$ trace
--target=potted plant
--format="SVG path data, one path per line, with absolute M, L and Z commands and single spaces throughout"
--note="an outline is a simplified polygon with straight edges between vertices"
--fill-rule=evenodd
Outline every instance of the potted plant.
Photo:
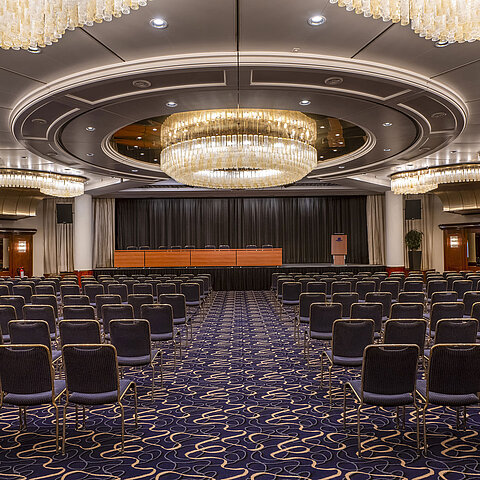
M 415 230 L 410 230 L 405 236 L 405 242 L 408 250 L 409 266 L 410 270 L 414 270 L 416 271 L 421 269 L 422 251 L 420 250 L 423 233 L 419 231 Z

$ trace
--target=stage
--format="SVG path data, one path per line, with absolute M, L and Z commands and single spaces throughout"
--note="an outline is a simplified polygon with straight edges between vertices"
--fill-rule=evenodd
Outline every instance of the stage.
M 223 267 L 179 267 L 153 268 L 99 268 L 94 270 L 95 275 L 108 274 L 113 276 L 115 274 L 125 275 L 146 274 L 162 274 L 166 275 L 170 274 L 179 275 L 183 273 L 191 273 L 196 274 L 207 273 L 212 275 L 214 290 L 269 290 L 271 283 L 271 275 L 275 272 L 298 272 L 303 273 L 316 272 L 320 273 L 324 272 L 333 271 L 340 273 L 346 271 L 357 273 L 361 271 L 377 272 L 386 270 L 385 265 L 352 264 L 342 265 L 323 264 L 285 264 L 281 266 L 251 266 L 245 267 L 241 266 Z

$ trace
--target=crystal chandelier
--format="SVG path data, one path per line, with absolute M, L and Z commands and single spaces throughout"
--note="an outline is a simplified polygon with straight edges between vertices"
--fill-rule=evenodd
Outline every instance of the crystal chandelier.
M 148 0 L 0 0 L 0 47 L 4 49 L 25 49 L 39 47 L 44 47 L 58 41 L 67 30 L 73 30 L 78 27 L 88 26 L 105 21 L 111 21 L 113 17 L 119 17 L 147 4 Z
M 59 197 L 75 197 L 83 194 L 85 178 L 76 176 L 70 176 L 47 172 L 7 169 L 0 169 L 0 188 L 17 188 L 38 189 L 42 194 Z
M 440 184 L 455 183 L 476 182 L 480 181 L 480 164 L 465 164 L 452 166 L 435 167 L 412 171 L 399 173 L 391 175 L 391 188 L 394 194 L 417 194 L 424 193 L 436 189 Z
M 262 188 L 294 183 L 306 175 L 317 165 L 317 153 L 312 144 L 316 139 L 316 122 L 301 112 L 281 110 L 236 108 L 231 109 L 196 111 L 173 114 L 163 122 L 161 133 L 161 141 L 164 148 L 161 153 L 161 166 L 164 171 L 178 182 L 193 186 L 225 189 Z
M 401 24 L 403 26 L 410 24 L 412 29 L 422 37 L 436 41 L 453 43 L 471 42 L 480 39 L 480 0 L 330 0 L 330 3 L 337 3 L 341 7 L 345 7 L 347 11 L 354 11 L 365 16 Z

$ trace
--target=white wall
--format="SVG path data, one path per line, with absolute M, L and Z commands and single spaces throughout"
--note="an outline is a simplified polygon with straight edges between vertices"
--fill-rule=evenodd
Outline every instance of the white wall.
M 463 215 L 446 212 L 444 212 L 442 204 L 439 198 L 435 195 L 434 206 L 434 243 L 433 268 L 443 273 L 444 267 L 443 236 L 443 231 L 438 228 L 438 225 L 443 224 L 461 223 L 480 222 L 480 215 Z
M 43 275 L 44 271 L 44 245 L 43 222 L 43 202 L 39 202 L 37 209 L 37 215 L 34 217 L 29 217 L 24 219 L 12 221 L 4 220 L 0 220 L 0 227 L 5 228 L 29 228 L 38 230 L 33 237 L 33 275 Z

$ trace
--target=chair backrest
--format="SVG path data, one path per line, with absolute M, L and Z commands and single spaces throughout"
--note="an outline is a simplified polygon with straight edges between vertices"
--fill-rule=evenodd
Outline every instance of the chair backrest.
M 393 303 L 391 307 L 390 318 L 395 319 L 422 319 L 423 317 L 424 307 L 423 303 Z
M 380 332 L 382 328 L 383 306 L 381 303 L 376 303 L 370 302 L 368 303 L 353 303 L 351 306 L 350 317 L 356 319 L 372 319 L 374 323 L 375 332 Z
M 283 290 L 283 285 L 284 283 L 293 281 L 294 280 L 290 277 L 282 276 L 277 278 L 277 296 L 281 298 Z
M 132 305 L 128 304 L 120 304 L 104 304 L 101 309 L 101 313 L 103 321 L 103 330 L 105 334 L 109 334 L 109 322 L 114 319 L 134 319 L 134 309 Z
M 427 325 L 427 321 L 424 319 L 392 319 L 385 322 L 383 343 L 388 344 L 414 344 L 418 346 L 422 355 L 423 355 Z
M 177 292 L 175 283 L 171 282 L 167 282 L 169 283 L 161 283 L 157 284 L 157 297 L 163 294 L 173 294 Z M 181 281 L 180 286 L 182 282 Z
M 119 391 L 119 377 L 116 351 L 113 345 L 105 344 L 89 345 L 69 344 L 62 347 L 66 383 L 68 395 L 73 392 L 77 393 L 92 394 Z
M 456 302 L 457 300 L 457 292 L 453 291 L 440 291 L 432 293 L 431 300 L 431 304 L 443 302 Z
M 204 298 L 205 294 L 205 292 L 207 289 L 207 284 L 208 282 L 204 279 L 206 278 L 201 278 L 197 276 L 195 276 L 188 281 L 188 283 L 197 283 L 199 286 L 200 290 L 200 294 L 201 298 Z
M 128 304 L 132 305 L 134 312 L 134 318 L 141 318 L 141 306 L 144 304 L 150 304 L 154 303 L 153 295 L 149 294 L 130 294 L 127 298 Z
M 367 345 L 373 344 L 374 338 L 374 321 L 370 319 L 340 319 L 334 321 L 332 332 L 332 352 L 333 356 L 341 357 L 356 358 L 362 357 L 364 350 Z
M 473 343 L 476 342 L 478 327 L 478 319 L 469 319 L 459 318 L 457 319 L 442 319 L 437 322 L 435 331 L 434 344 Z
M 23 285 L 19 284 L 13 286 L 13 294 L 23 296 L 25 300 L 25 303 L 31 303 L 31 297 L 33 293 L 32 287 L 29 285 Z
M 459 281 L 457 280 L 462 280 L 465 278 L 461 275 L 449 275 L 447 278 L 447 282 L 448 290 L 454 290 L 453 286 L 454 282 Z
M 400 292 L 398 299 L 399 304 L 400 303 L 419 303 L 424 304 L 425 300 L 425 296 L 423 292 Z
M 95 283 L 97 284 L 88 284 L 84 286 L 83 291 L 84 289 L 84 294 L 88 296 L 89 298 L 90 303 L 95 303 L 95 299 L 97 295 L 102 295 L 105 293 L 104 286 L 101 284 Z
M 423 281 L 419 280 L 406 280 L 403 286 L 403 290 L 406 292 L 423 292 Z
M 174 329 L 173 318 L 173 310 L 171 305 L 165 304 L 144 304 L 141 308 L 141 318 L 148 320 L 150 325 L 151 334 L 158 334 L 173 333 Z
M 351 291 L 351 283 L 347 281 L 335 281 L 331 283 L 331 293 L 332 295 L 336 293 L 350 293 Z
M 225 244 L 221 244 L 220 246 L 219 244 L 219 249 L 230 249 L 230 245 Z
M 63 316 L 64 320 L 74 320 L 78 319 L 87 320 L 95 320 L 95 311 L 93 306 L 89 305 L 71 305 L 67 306 L 64 306 L 63 311 Z
M 35 286 L 35 294 L 38 295 L 55 295 L 55 287 L 52 285 L 39 285 L 41 284 Z
M 153 286 L 149 283 L 135 283 L 137 284 L 133 284 L 133 294 L 146 294 L 153 295 Z
M 365 297 L 367 293 L 371 292 L 375 292 L 376 288 L 376 284 L 374 281 L 366 280 L 364 281 L 357 281 L 355 289 L 359 296 L 359 300 L 365 300 Z
M 310 312 L 310 306 L 314 303 L 326 303 L 326 297 L 325 293 L 304 292 L 300 294 L 299 303 L 299 317 L 305 320 L 309 318 Z
M 13 287 L 14 283 L 11 281 L 3 281 L 1 285 L 4 287 L 7 287 L 8 290 L 7 293 L 3 294 L 2 292 L 2 295 L 12 295 L 13 293 Z
M 394 345 L 367 345 L 364 351 L 364 358 L 362 368 L 362 399 L 364 392 L 372 393 L 378 395 L 398 395 L 410 393 L 413 401 L 415 392 L 419 353 L 419 346 L 412 344 L 398 344 Z
M 111 343 L 116 347 L 118 357 L 140 357 L 147 356 L 151 357 L 151 342 L 150 325 L 148 321 L 144 319 L 133 319 L 129 320 L 121 319 L 116 319 L 111 321 L 109 326 L 110 330 L 110 337 Z
M 430 330 L 435 332 L 436 325 L 438 321 L 442 319 L 455 318 L 463 318 L 463 313 L 464 307 L 462 302 L 438 302 L 432 305 L 430 316 Z
M 24 317 L 25 320 L 42 320 L 46 321 L 49 327 L 50 333 L 56 333 L 56 316 L 53 307 L 50 305 L 26 305 L 23 307 Z
M 186 317 L 186 310 L 185 295 L 176 293 L 178 294 L 163 294 L 159 296 L 158 302 L 161 304 L 168 304 L 172 306 L 174 319 L 180 319 Z
M 4 345 L 0 346 L 0 382 L 3 394 L 32 395 L 52 391 L 52 402 L 53 396 L 54 374 L 51 362 L 51 356 L 48 347 L 41 344 L 28 344 L 24 345 Z
M 150 246 L 141 246 L 140 245 L 139 250 L 150 250 Z
M 400 291 L 400 282 L 396 279 L 388 279 L 390 280 L 385 280 L 381 282 L 380 283 L 380 292 L 390 292 L 392 295 L 392 300 L 396 300 L 398 299 L 398 295 Z
M 45 345 L 51 352 L 51 343 L 49 327 L 46 321 L 42 320 L 13 320 L 9 322 L 9 332 L 11 344 L 22 344 L 29 345 L 38 344 Z
M 322 293 L 326 294 L 327 290 L 327 285 L 325 282 L 321 281 L 311 281 L 307 283 L 307 285 L 306 292 L 311 293 Z
M 477 394 L 480 390 L 480 344 L 439 344 L 433 346 L 430 353 L 427 376 L 427 395 L 432 392 L 448 395 L 460 395 Z
M 342 311 L 342 305 L 337 303 L 313 303 L 310 307 L 310 331 L 325 333 L 331 333 L 334 323 L 337 319 L 341 319 Z
M 69 344 L 101 344 L 100 327 L 100 323 L 93 319 L 71 319 L 69 320 L 63 320 L 59 322 L 59 326 L 60 338 L 62 346 Z
M 192 283 L 188 282 L 181 285 L 181 292 L 185 297 L 186 304 L 193 303 L 200 303 L 200 285 L 197 283 Z
M 295 282 L 289 281 L 282 284 L 282 300 L 285 304 L 285 302 L 299 302 L 300 295 L 302 292 L 302 284 L 299 282 Z
M 131 278 L 127 279 L 122 281 L 124 282 L 121 282 L 127 286 L 128 295 L 133 293 L 133 285 L 137 283 L 141 283 L 138 280 Z
M 8 286 L 3 284 L 0 284 L 0 296 L 9 295 L 10 295 L 10 290 Z
M 271 244 L 262 244 L 262 249 L 266 249 L 273 248 L 273 245 Z
M 128 294 L 128 290 L 127 285 L 118 283 L 119 284 L 112 284 L 108 285 L 107 289 L 107 293 L 111 295 L 119 295 L 121 299 L 122 303 L 127 301 Z
M 11 320 L 17 320 L 16 312 L 15 308 L 11 305 L 0 305 L 0 328 L 4 336 L 8 334 L 8 325 Z
M 104 294 L 102 295 L 97 295 L 95 298 L 96 307 L 97 311 L 97 316 L 100 320 L 101 319 L 103 314 L 103 307 L 104 305 L 121 304 L 122 302 L 121 298 L 119 295 L 111 294 Z M 128 300 L 128 295 L 127 298 Z
M 25 304 L 25 300 L 23 296 L 9 295 L 5 296 L 0 296 L 0 305 L 11 305 L 15 308 L 17 317 L 18 320 L 23 319 L 23 307 Z
M 64 306 L 69 305 L 89 305 L 90 303 L 88 296 L 84 295 L 65 295 L 62 300 Z
M 471 315 L 473 305 L 478 302 L 480 302 L 480 291 L 468 291 L 464 293 L 463 297 L 464 311 L 464 315 L 469 316 Z
M 203 248 L 208 249 L 216 249 L 216 246 L 212 244 L 208 244 Z
M 62 300 L 66 295 L 79 295 L 81 294 L 80 289 L 78 285 L 73 283 L 71 284 L 64 284 L 60 285 L 60 290 Z
M 370 292 L 366 294 L 365 299 L 366 302 L 382 303 L 383 307 L 382 313 L 383 317 L 389 317 L 392 301 L 392 294 L 389 292 Z
M 472 280 L 467 280 L 463 279 L 465 280 L 457 280 L 453 282 L 453 290 L 457 292 L 457 297 L 459 300 L 463 300 L 464 293 L 473 290 L 473 284 Z
M 332 296 L 332 303 L 340 303 L 342 306 L 342 318 L 349 318 L 350 314 L 351 306 L 359 301 L 359 297 L 358 293 L 333 293 Z M 332 291 L 333 292 L 333 288 Z
M 429 280 L 427 283 L 427 299 L 431 299 L 433 293 L 438 292 L 447 291 L 448 289 L 448 282 L 445 280 L 441 280 L 435 279 L 437 280 Z
M 138 250 L 138 247 L 136 246 L 130 246 L 132 245 L 128 246 L 127 245 L 126 250 Z

